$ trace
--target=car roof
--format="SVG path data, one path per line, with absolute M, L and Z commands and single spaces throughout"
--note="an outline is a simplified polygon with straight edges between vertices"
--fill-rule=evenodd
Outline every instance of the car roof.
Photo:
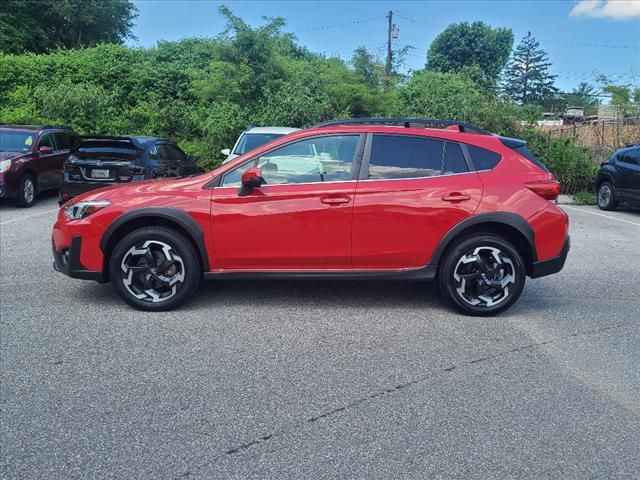
M 35 132 L 45 130 L 65 130 L 72 131 L 71 127 L 64 126 L 46 125 L 26 125 L 4 124 L 0 124 L 0 129 L 7 130 L 22 131 Z
M 285 135 L 300 130 L 299 128 L 288 127 L 268 126 L 263 127 L 251 127 L 246 130 L 245 133 L 253 133 L 274 134 L 281 134 Z

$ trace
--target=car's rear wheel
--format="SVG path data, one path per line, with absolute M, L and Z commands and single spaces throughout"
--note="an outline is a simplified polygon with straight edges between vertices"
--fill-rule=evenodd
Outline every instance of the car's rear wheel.
M 513 305 L 522 293 L 526 277 L 526 270 L 523 257 L 513 245 L 503 238 L 492 234 L 481 234 L 461 240 L 448 250 L 438 274 L 438 281 L 441 293 L 454 307 L 466 314 L 478 316 L 491 316 L 504 311 Z
M 109 265 L 110 277 L 116 291 L 127 303 L 137 309 L 149 311 L 160 311 L 173 309 L 183 303 L 198 287 L 202 274 L 199 257 L 192 244 L 183 235 L 169 228 L 155 227 L 148 227 L 131 232 L 120 240 L 112 252 Z
M 598 207 L 602 210 L 615 210 L 617 207 L 619 202 L 615 199 L 615 192 L 613 186 L 608 182 L 604 182 L 598 187 L 597 200 Z
M 17 198 L 17 202 L 18 206 L 27 208 L 33 206 L 35 201 L 36 193 L 36 186 L 34 178 L 31 174 L 25 173 L 21 178 L 19 184 L 19 188 Z

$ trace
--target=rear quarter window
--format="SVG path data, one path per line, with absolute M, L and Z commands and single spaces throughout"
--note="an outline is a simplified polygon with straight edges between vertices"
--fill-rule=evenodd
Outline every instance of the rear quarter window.
M 467 145 L 470 154 L 477 171 L 486 170 L 490 170 L 494 168 L 500 161 L 502 157 L 498 154 L 492 151 L 479 147 L 472 145 Z

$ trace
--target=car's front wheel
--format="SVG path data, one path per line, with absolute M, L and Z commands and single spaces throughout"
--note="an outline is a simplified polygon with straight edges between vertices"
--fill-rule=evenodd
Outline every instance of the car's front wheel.
M 116 291 L 127 303 L 137 309 L 149 311 L 161 311 L 173 309 L 183 303 L 198 288 L 202 273 L 199 257 L 192 244 L 181 234 L 169 228 L 157 227 L 149 227 L 133 231 L 121 239 L 113 250 L 109 265 L 110 277 Z
M 521 294 L 525 284 L 526 270 L 523 257 L 513 245 L 503 238 L 492 234 L 482 234 L 465 238 L 455 244 L 446 254 L 438 275 L 438 281 L 441 293 L 451 304 L 463 313 L 476 316 L 490 316 L 504 311 L 513 305 Z
M 598 207 L 602 210 L 614 210 L 618 207 L 618 202 L 615 197 L 615 192 L 613 186 L 608 182 L 604 182 L 598 187 L 597 199 Z
M 34 205 L 36 194 L 36 185 L 33 175 L 26 173 L 20 178 L 18 194 L 17 197 L 17 202 L 18 206 L 23 207 L 30 207 Z

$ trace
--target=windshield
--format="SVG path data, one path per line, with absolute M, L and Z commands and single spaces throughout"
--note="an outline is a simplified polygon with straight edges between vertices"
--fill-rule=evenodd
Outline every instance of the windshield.
M 10 130 L 0 130 L 0 151 L 5 152 L 29 152 L 33 143 L 35 134 L 31 132 L 27 132 Z
M 233 153 L 236 155 L 241 155 L 261 146 L 267 143 L 284 135 L 285 134 L 279 133 L 249 133 L 243 135 L 240 140 L 236 148 Z

